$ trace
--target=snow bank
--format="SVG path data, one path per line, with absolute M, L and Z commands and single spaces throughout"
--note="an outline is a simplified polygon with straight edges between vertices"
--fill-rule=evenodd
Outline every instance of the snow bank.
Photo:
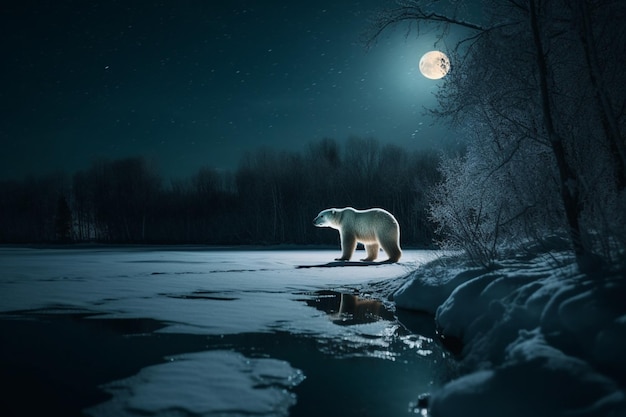
M 467 267 L 460 258 L 434 262 L 419 269 L 391 297 L 398 307 L 434 313 L 439 333 L 446 339 L 461 340 L 460 363 L 465 375 L 451 382 L 432 395 L 429 412 L 434 417 L 466 415 L 495 416 L 559 416 L 564 415 L 591 416 L 626 416 L 626 396 L 624 390 L 626 383 L 626 281 L 623 274 L 587 276 L 577 272 L 572 260 L 561 254 L 558 265 L 554 257 L 539 257 L 529 260 L 512 260 L 491 271 Z
M 410 278 L 398 290 L 394 292 L 391 298 L 399 308 L 424 312 L 434 314 L 439 306 L 447 299 L 453 290 L 461 284 L 481 274 L 481 270 L 468 268 L 463 265 L 451 265 L 441 258 L 413 272 Z

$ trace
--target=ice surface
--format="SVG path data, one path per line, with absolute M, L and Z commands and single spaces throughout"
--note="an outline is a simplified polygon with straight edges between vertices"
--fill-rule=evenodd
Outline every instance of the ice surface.
M 293 389 L 307 376 L 289 362 L 266 356 L 259 357 L 254 348 L 256 341 L 270 346 L 273 339 L 294 343 L 294 350 L 300 342 L 294 335 L 311 342 L 315 349 L 291 352 L 289 345 L 280 351 L 284 357 L 292 356 L 298 363 L 307 364 L 315 358 L 312 367 L 327 366 L 329 358 L 348 358 L 339 368 L 349 373 L 380 374 L 385 381 L 385 397 L 378 401 L 386 409 L 395 406 L 405 410 L 408 402 L 390 405 L 387 401 L 417 394 L 406 381 L 425 379 L 424 385 L 432 384 L 429 375 L 406 376 L 407 363 L 394 364 L 396 360 L 411 361 L 417 356 L 427 358 L 433 355 L 432 340 L 403 331 L 392 315 L 385 320 L 369 298 L 375 291 L 384 291 L 388 283 L 406 275 L 418 266 L 438 256 L 436 252 L 404 250 L 402 263 L 356 267 L 310 268 L 296 269 L 300 265 L 323 265 L 337 257 L 337 251 L 313 250 L 255 250 L 245 251 L 188 249 L 105 248 L 95 247 L 78 249 L 0 249 L 0 312 L 11 317 L 26 317 L 34 311 L 38 316 L 87 312 L 82 321 L 101 322 L 151 320 L 164 326 L 148 332 L 169 336 L 182 334 L 210 338 L 214 343 L 221 338 L 234 341 L 236 337 L 251 338 L 249 351 L 235 345 L 171 356 L 168 361 L 145 367 L 132 376 L 109 382 L 101 388 L 113 395 L 112 399 L 89 409 L 90 415 L 286 415 L 297 400 Z M 351 388 L 371 385 L 375 396 L 382 389 L 358 376 L 358 381 L 336 395 L 360 398 L 363 394 Z M 391 367 L 376 366 L 372 369 L 354 369 L 359 358 L 390 363 Z M 338 303 L 334 310 L 311 308 L 325 297 Z M 305 392 L 325 387 L 318 377 Z M 303 398 L 312 411 L 317 399 Z M 424 366 L 438 366 L 438 356 Z M 345 404 L 357 414 L 359 405 Z M 403 381 L 396 389 L 391 385 L 394 380 Z M 356 294 L 360 297 L 347 298 L 340 294 Z M 370 398 L 363 398 L 362 404 L 370 403 Z
M 61 305 L 101 312 L 112 318 L 150 318 L 171 323 L 164 331 L 203 334 L 228 334 L 276 329 L 279 322 L 284 329 L 302 332 L 326 332 L 335 327 L 325 322 L 312 319 L 309 308 L 298 300 L 298 294 L 325 288 L 353 288 L 372 280 L 381 280 L 405 275 L 416 266 L 436 256 L 432 251 L 406 251 L 402 263 L 362 267 L 294 269 L 300 264 L 323 264 L 335 258 L 336 251 L 150 251 L 128 249 L 112 250 L 61 250 L 5 249 L 0 252 L 0 262 L 3 266 L 3 276 L 0 280 L 0 311 L 31 310 Z

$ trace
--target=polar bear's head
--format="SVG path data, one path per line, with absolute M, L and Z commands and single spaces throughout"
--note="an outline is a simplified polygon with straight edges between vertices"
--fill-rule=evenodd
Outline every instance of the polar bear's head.
M 340 227 L 339 221 L 341 217 L 341 209 L 330 208 L 320 212 L 317 217 L 313 220 L 313 224 L 317 227 L 329 227 L 337 229 Z

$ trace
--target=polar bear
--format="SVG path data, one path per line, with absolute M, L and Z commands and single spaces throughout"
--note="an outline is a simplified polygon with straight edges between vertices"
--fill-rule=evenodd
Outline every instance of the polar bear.
M 390 258 L 384 262 L 397 262 L 402 254 L 399 243 L 400 233 L 399 224 L 392 214 L 383 209 L 375 208 L 364 210 L 357 210 L 351 207 L 345 208 L 331 208 L 321 211 L 317 217 L 313 220 L 313 224 L 318 227 L 328 227 L 339 230 L 342 250 L 342 256 L 335 260 L 342 261 L 348 261 L 353 254 L 358 242 L 363 243 L 368 256 L 361 261 L 372 261 L 377 258 L 380 246 Z

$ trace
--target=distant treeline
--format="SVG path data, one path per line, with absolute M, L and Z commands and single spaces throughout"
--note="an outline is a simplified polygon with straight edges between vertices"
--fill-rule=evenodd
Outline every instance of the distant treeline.
M 403 245 L 428 246 L 432 244 L 434 226 L 429 223 L 427 195 L 431 187 L 440 181 L 439 157 L 435 151 L 407 151 L 395 145 L 382 145 L 375 139 L 351 138 L 343 146 L 331 138 L 311 143 L 302 153 L 261 149 L 245 155 L 234 172 L 225 172 L 206 167 L 189 178 L 166 183 L 156 168 L 141 158 L 94 162 L 89 169 L 71 174 L 60 174 L 23 180 L 0 182 L 0 243 L 82 242 L 133 243 L 263 244 L 338 244 L 338 234 L 334 231 L 318 229 L 312 225 L 312 220 L 320 210 L 330 207 L 352 206 L 356 208 L 381 207 L 393 212 L 401 226 L 401 240 Z

